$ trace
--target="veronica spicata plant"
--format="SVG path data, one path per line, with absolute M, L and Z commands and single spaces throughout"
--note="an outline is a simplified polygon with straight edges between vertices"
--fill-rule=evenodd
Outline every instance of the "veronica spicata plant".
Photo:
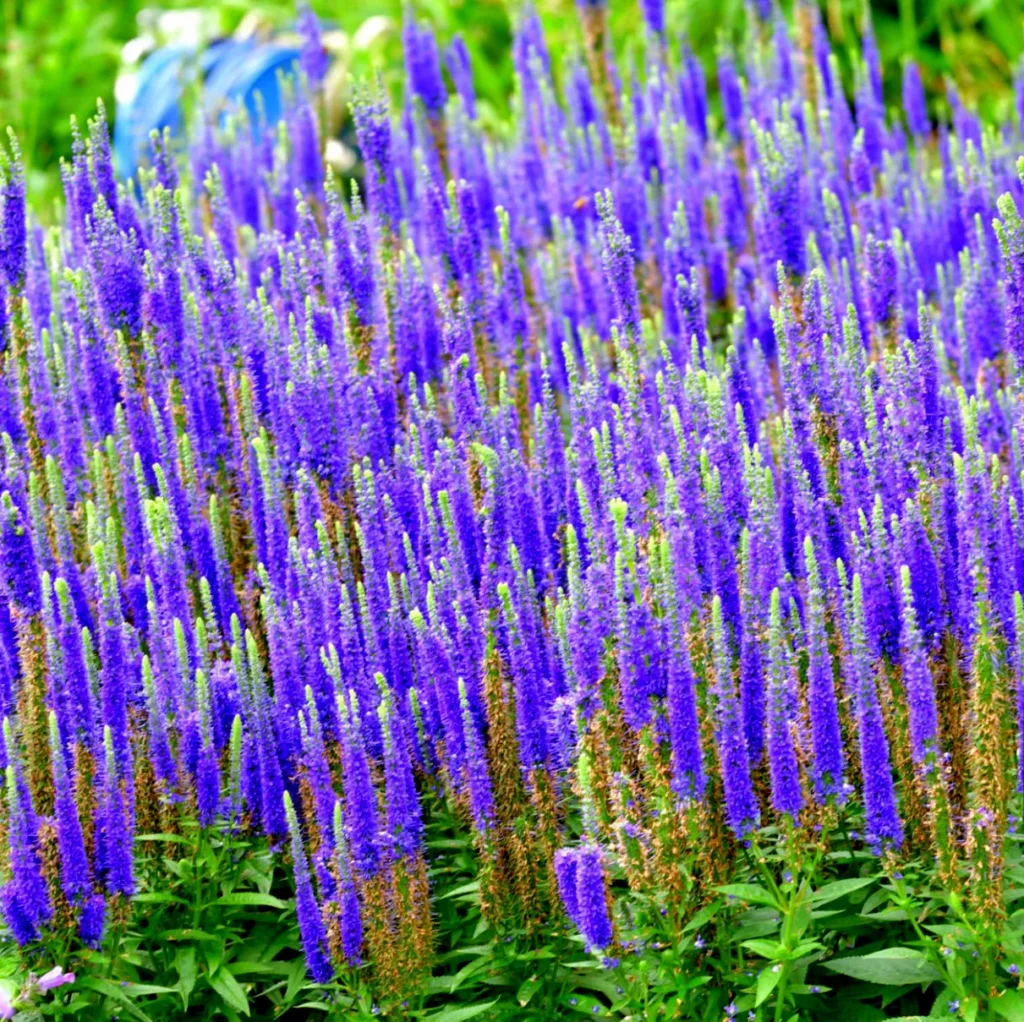
M 903 75 L 903 109 L 887 111 L 869 24 L 850 104 L 815 5 L 798 4 L 793 32 L 771 1 L 750 5 L 742 57 L 723 44 L 713 76 L 667 31 L 663 3 L 643 2 L 643 61 L 617 66 L 605 3 L 579 3 L 583 50 L 557 67 L 530 5 L 516 25 L 514 114 L 500 137 L 483 130 L 467 50 L 406 17 L 406 103 L 393 112 L 377 83 L 356 90 L 362 182 L 345 195 L 321 168 L 324 54 L 316 17 L 302 15 L 302 68 L 276 126 L 240 112 L 153 140 L 150 163 L 133 183 L 115 180 L 104 112 L 73 138 L 60 224 L 44 230 L 30 213 L 16 140 L 0 156 L 0 717 L 3 721 L 0 906 L 7 933 L 0 1015 L 273 1018 L 286 1011 L 417 1018 L 750 1018 L 1024 1018 L 1021 817 L 1024 734 L 1024 499 L 1020 423 L 1024 400 L 1024 244 L 1021 124 L 982 125 L 951 90 L 952 126 L 933 120 L 914 64 Z

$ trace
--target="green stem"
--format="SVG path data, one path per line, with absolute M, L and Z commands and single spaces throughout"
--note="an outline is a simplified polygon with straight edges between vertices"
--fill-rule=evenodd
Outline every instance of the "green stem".
M 790 872 L 792 888 L 786 903 L 782 935 L 782 943 L 788 958 L 782 963 L 780 979 L 777 986 L 774 1018 L 776 1022 L 782 1022 L 788 988 L 788 983 L 793 963 L 791 956 L 800 937 L 794 938 L 793 929 L 797 911 L 806 895 L 810 882 L 801 878 L 798 861 L 791 858 L 790 854 L 796 834 L 792 821 L 788 824 L 783 847 L 785 867 Z M 824 849 L 820 845 L 816 848 L 808 874 L 810 878 L 816 876 Z
M 907 54 L 915 55 L 917 46 L 917 28 L 915 6 L 915 0 L 900 0 L 899 7 L 900 21 L 903 39 L 903 47 Z
M 803 884 L 797 884 L 794 878 L 794 889 L 787 901 L 784 916 L 782 935 L 782 943 L 788 958 L 781 964 L 781 974 L 776 990 L 776 999 L 774 1017 L 775 1022 L 782 1022 L 783 1014 L 785 1007 L 789 976 L 792 966 L 792 961 L 788 956 L 793 950 L 793 923 L 796 908 L 801 898 L 803 890 Z
M 194 846 L 192 860 L 192 878 L 195 893 L 193 919 L 193 930 L 201 929 L 200 925 L 203 911 L 203 883 L 199 873 L 198 861 L 203 839 L 203 831 L 201 827 L 198 832 L 198 840 Z
M 913 910 L 910 898 L 907 892 L 905 882 L 890 875 L 890 879 L 897 893 L 897 905 L 904 910 L 917 938 L 930 953 L 934 947 L 934 941 L 927 936 L 922 929 Z M 964 988 L 946 968 L 944 956 L 940 954 L 931 956 L 942 974 L 944 985 L 952 987 L 961 998 L 965 993 Z

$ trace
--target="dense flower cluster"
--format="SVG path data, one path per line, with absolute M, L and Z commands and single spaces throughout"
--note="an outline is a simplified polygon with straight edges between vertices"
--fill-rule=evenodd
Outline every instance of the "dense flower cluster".
M 917 68 L 906 66 L 903 116 L 885 117 L 877 50 L 868 34 L 851 109 L 813 4 L 793 35 L 769 2 L 752 11 L 744 62 L 723 48 L 712 103 L 701 64 L 664 34 L 663 4 L 645 0 L 646 62 L 627 78 L 613 65 L 603 4 L 582 5 L 585 53 L 556 78 L 537 17 L 527 9 L 515 33 L 516 116 L 500 141 L 482 133 L 464 45 L 442 53 L 427 26 L 407 23 L 408 102 L 395 120 L 378 92 L 364 87 L 355 111 L 365 185 L 344 197 L 321 170 L 316 84 L 323 75 L 316 19 L 305 17 L 307 76 L 275 131 L 241 122 L 197 127 L 185 176 L 164 138 L 137 188 L 115 183 L 102 111 L 65 164 L 66 219 L 51 231 L 28 222 L 17 148 L 0 165 L 0 289 L 4 295 L 0 387 L 0 716 L 4 717 L 3 916 L 20 943 L 65 926 L 93 945 L 136 884 L 132 834 L 180 831 L 183 822 L 261 833 L 290 853 L 301 937 L 315 980 L 367 961 L 392 987 L 430 963 L 431 922 L 423 807 L 440 797 L 473 832 L 484 912 L 497 924 L 536 927 L 567 914 L 594 952 L 618 941 L 608 879 L 694 906 L 763 825 L 818 834 L 851 805 L 871 851 L 936 857 L 948 881 L 999 907 L 999 854 L 1015 790 L 1024 698 L 1024 463 L 1017 426 L 1024 400 L 1024 234 L 1017 126 L 985 130 L 951 91 L 952 129 L 930 122 Z

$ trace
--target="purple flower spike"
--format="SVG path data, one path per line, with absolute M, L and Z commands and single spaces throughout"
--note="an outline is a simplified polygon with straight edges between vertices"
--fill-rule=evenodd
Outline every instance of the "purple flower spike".
M 13 605 L 26 614 L 36 614 L 41 606 L 41 592 L 37 565 L 32 541 L 25 517 L 13 500 L 10 493 L 6 491 L 0 497 L 0 585 Z
M 600 847 L 584 845 L 578 849 L 576 855 L 576 894 L 577 922 L 589 949 L 596 953 L 608 947 L 613 939 L 611 921 L 608 914 L 603 866 L 603 854 Z
M 813 770 L 816 797 L 821 801 L 842 794 L 844 762 L 839 716 L 832 662 L 828 647 L 822 584 L 811 538 L 806 537 L 804 547 L 805 564 L 808 590 L 806 631 L 808 650 L 808 702 L 814 759 Z
M 885 733 L 875 677 L 865 635 L 865 611 L 860 575 L 853 575 L 853 606 L 852 647 L 850 659 L 858 725 L 867 827 L 866 840 L 877 851 L 901 846 L 903 839 L 903 825 L 898 813 L 889 755 L 889 743 Z
M 909 61 L 904 65 L 902 84 L 903 105 L 908 128 L 913 136 L 917 139 L 922 139 L 930 133 L 931 126 L 927 113 L 924 91 L 918 66 L 915 61 Z
M 315 983 L 325 983 L 330 981 L 334 973 L 330 964 L 326 933 L 320 908 L 313 889 L 299 822 L 290 796 L 287 790 L 284 794 L 284 809 L 290 834 L 296 889 L 296 914 L 309 973 Z
M 429 115 L 435 116 L 444 110 L 447 94 L 441 73 L 441 68 L 436 39 L 430 26 L 418 23 L 413 17 L 407 16 L 404 24 L 402 36 L 406 67 L 413 93 L 422 103 Z
M 660 36 L 665 32 L 665 0 L 640 0 L 643 15 L 646 23 L 651 32 Z
M 912 754 L 916 765 L 923 766 L 929 754 L 938 752 L 938 715 L 933 684 L 915 611 L 910 568 L 904 564 L 901 568 L 901 655 L 904 687 L 908 706 Z
M 319 20 L 310 6 L 303 6 L 300 10 L 296 23 L 302 42 L 300 65 L 310 84 L 315 88 L 321 83 L 329 65 L 329 59 L 322 40 Z
M 768 752 L 772 786 L 772 804 L 777 813 L 787 815 L 795 820 L 803 806 L 798 764 L 793 739 L 796 697 L 792 687 L 791 669 L 782 631 L 779 589 L 772 591 L 770 606 L 768 667 Z
M 743 840 L 757 824 L 758 809 L 750 772 L 750 766 L 740 707 L 732 677 L 732 657 L 724 631 L 721 600 L 716 594 L 712 605 L 713 639 L 715 659 L 715 693 L 718 706 L 716 740 L 719 761 L 725 796 L 727 817 L 730 828 L 738 839 Z
M 26 239 L 25 178 L 17 139 L 9 129 L 10 153 L 0 144 L 0 279 L 10 288 L 18 288 L 23 284 L 26 262 Z

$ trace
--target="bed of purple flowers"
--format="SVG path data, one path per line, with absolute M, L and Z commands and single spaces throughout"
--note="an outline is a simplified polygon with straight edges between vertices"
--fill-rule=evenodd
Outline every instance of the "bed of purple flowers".
M 662 4 L 645 0 L 643 65 L 615 66 L 601 3 L 580 5 L 583 52 L 557 68 L 529 9 L 515 33 L 515 115 L 500 138 L 481 132 L 465 48 L 441 53 L 428 27 L 406 23 L 407 100 L 396 117 L 371 83 L 354 109 L 365 174 L 349 196 L 324 174 L 318 125 L 324 59 L 315 18 L 305 17 L 303 71 L 281 124 L 196 124 L 185 152 L 159 137 L 135 186 L 115 182 L 102 110 L 63 167 L 66 203 L 59 226 L 44 230 L 27 212 L 15 138 L 0 163 L 0 580 L 2 914 L 13 942 L 0 1017 L 396 1017 L 769 1019 L 931 1017 L 1024 1020 L 1024 861 L 1017 831 L 1024 736 L 1024 454 L 1024 239 L 1020 125 L 983 126 L 949 89 L 952 125 L 930 121 L 917 68 L 906 65 L 902 110 L 886 115 L 870 25 L 850 107 L 814 5 L 798 4 L 792 30 L 767 0 L 751 8 L 742 55 L 722 48 L 713 97 L 695 58 L 664 30 Z

